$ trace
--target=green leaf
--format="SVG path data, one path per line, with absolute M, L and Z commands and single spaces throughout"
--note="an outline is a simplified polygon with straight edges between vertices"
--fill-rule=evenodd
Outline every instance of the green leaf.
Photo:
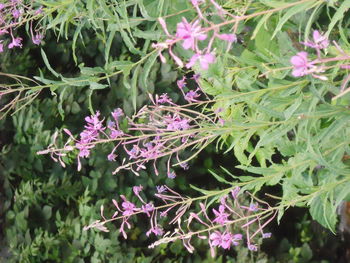
M 131 94 L 133 107 L 135 112 L 136 112 L 137 108 L 137 104 L 138 88 L 138 82 L 139 72 L 141 67 L 140 63 L 135 69 L 133 73 L 133 75 L 131 81 Z
M 46 204 L 43 208 L 43 214 L 46 220 L 50 219 L 52 215 L 52 207 L 47 205 Z
M 220 191 L 214 190 L 207 190 L 201 189 L 191 184 L 190 183 L 190 187 L 195 190 L 205 195 L 213 195 L 213 197 L 216 193 L 220 193 Z
M 113 69 L 111 68 L 116 68 L 118 70 L 122 70 L 124 72 L 130 72 L 133 67 L 135 63 L 134 63 L 130 61 L 114 61 L 108 64 L 108 68 Z
M 281 0 L 260 0 L 258 1 L 265 5 L 272 8 L 278 8 L 282 7 L 286 5 L 285 1 Z
M 279 48 L 275 40 L 272 39 L 271 35 L 268 31 L 263 28 L 257 33 L 255 40 L 255 45 L 258 51 L 267 56 L 270 56 L 270 53 L 274 53 L 276 55 L 280 54 L 279 53 Z
M 90 82 L 90 89 L 93 90 L 97 90 L 104 89 L 108 87 L 108 85 L 98 83 L 94 82 Z
M 56 77 L 60 77 L 62 75 L 58 73 L 51 67 L 51 66 L 45 53 L 43 49 L 41 49 L 41 54 L 45 64 L 49 71 Z
M 216 88 L 208 82 L 201 78 L 199 81 L 200 83 L 200 85 L 205 93 L 211 95 L 219 95 L 221 92 Z
M 130 17 L 130 21 L 122 19 L 120 19 L 118 23 L 109 23 L 107 27 L 107 31 L 115 31 L 119 32 L 120 31 L 128 28 L 129 27 L 135 27 L 140 24 L 142 23 L 142 19 L 141 19 L 138 17 Z
M 305 27 L 304 36 L 304 41 L 306 42 L 309 38 L 310 33 L 311 31 L 311 27 L 314 23 L 319 14 L 322 10 L 322 8 L 324 5 L 324 3 L 322 3 L 322 4 L 315 8 L 311 14 Z
M 336 232 L 335 227 L 337 222 L 337 218 L 336 209 L 329 199 L 328 193 L 317 194 L 314 198 L 313 197 L 309 203 L 310 209 L 310 213 L 313 219 L 320 223 L 323 226 L 329 229 L 334 233 Z
M 148 78 L 153 65 L 155 63 L 158 56 L 158 54 L 157 53 L 153 53 L 148 59 L 143 68 L 142 77 L 141 75 L 141 80 L 142 84 L 147 91 L 148 91 Z
M 228 181 L 222 177 L 221 177 L 214 172 L 215 171 L 210 170 L 209 171 L 214 177 L 217 181 L 225 184 L 232 185 L 233 185 L 233 183 Z
M 346 13 L 350 7 L 350 1 L 348 0 L 344 0 L 346 1 L 343 1 L 332 18 L 330 23 L 327 25 L 328 29 L 325 35 L 328 36 L 336 24 L 338 22 L 344 18 L 345 11 Z
M 254 39 L 259 32 L 260 34 L 260 31 L 263 25 L 266 25 L 267 20 L 268 20 L 273 13 L 270 13 L 263 16 L 263 17 L 259 19 L 258 23 L 256 24 L 255 28 L 251 37 L 251 39 Z
M 105 59 L 105 63 L 107 66 L 109 59 L 109 55 L 111 47 L 116 31 L 114 30 L 112 30 L 109 35 L 105 46 L 104 53 Z
M 76 50 L 76 44 L 79 34 L 81 37 L 81 31 L 84 26 L 86 21 L 85 20 L 82 22 L 80 22 L 79 26 L 77 26 L 73 36 L 72 45 L 72 49 L 73 59 L 76 65 L 77 63 Z M 82 37 L 81 38 L 82 40 Z
M 303 101 L 302 100 L 302 96 L 301 96 L 297 98 L 292 105 L 287 108 L 284 112 L 285 120 L 289 120 L 297 109 L 299 108 Z
M 310 1 L 300 4 L 296 5 L 288 9 L 288 10 L 282 17 L 279 21 L 273 33 L 271 38 L 273 39 L 279 31 L 281 31 L 282 28 L 285 23 L 293 16 L 299 13 L 303 12 L 303 13 L 307 11 L 307 10 L 311 8 L 316 4 L 314 3 L 318 4 L 316 0 L 312 0 L 314 1 Z
M 163 33 L 162 31 L 158 30 L 140 30 L 136 28 L 135 27 L 133 34 L 136 37 L 150 40 L 157 41 L 160 39 Z
M 105 69 L 104 69 L 101 67 L 87 67 L 79 66 L 81 74 L 83 75 L 94 76 L 101 74 L 106 73 Z
M 340 185 L 336 188 L 334 192 L 335 192 L 335 206 L 338 207 L 342 201 L 348 201 L 348 200 L 350 196 L 350 181 L 345 183 L 344 183 Z

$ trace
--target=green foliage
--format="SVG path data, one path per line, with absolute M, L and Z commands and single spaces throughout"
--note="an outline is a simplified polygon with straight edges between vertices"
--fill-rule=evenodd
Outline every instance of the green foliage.
M 225 119 L 225 127 L 230 127 L 230 134 L 226 133 L 220 139 L 226 142 L 226 148 L 233 149 L 234 155 L 240 163 L 237 167 L 257 176 L 234 176 L 239 185 L 244 185 L 244 189 L 257 192 L 264 186 L 280 185 L 284 191 L 280 202 L 279 219 L 285 208 L 297 205 L 307 205 L 313 218 L 325 227 L 335 232 L 337 220 L 336 210 L 340 201 L 350 194 L 350 190 L 342 187 L 344 183 L 349 184 L 349 165 L 343 160 L 349 153 L 349 143 L 347 139 L 350 131 L 348 116 L 348 96 L 336 101 L 331 101 L 329 94 L 335 93 L 331 82 L 337 81 L 337 68 L 332 68 L 329 81 L 320 81 L 308 76 L 297 80 L 288 76 L 288 71 L 278 69 L 290 66 L 289 59 L 298 52 L 291 33 L 298 32 L 305 27 L 309 30 L 317 17 L 327 8 L 321 1 L 302 1 L 298 4 L 275 2 L 268 1 L 279 12 L 266 14 L 258 18 L 257 23 L 247 22 L 255 30 L 246 36 L 245 48 L 234 55 L 222 54 L 217 63 L 205 72 L 197 70 L 203 77 L 201 84 L 204 91 L 215 97 L 214 109 L 224 109 L 220 116 Z M 328 35 L 336 23 L 343 18 L 348 0 L 339 6 L 330 21 L 331 28 L 327 31 Z M 229 183 L 217 174 L 213 173 L 216 179 L 222 183 Z M 275 155 L 281 156 L 277 162 Z M 266 0 L 260 2 L 267 4 Z M 309 37 L 309 32 L 304 34 Z
M 75 171 L 73 154 L 64 157 L 64 162 L 71 167 L 66 170 L 44 157 L 35 154 L 50 144 L 53 133 L 68 127 L 77 135 L 83 126 L 83 117 L 98 110 L 107 114 L 117 107 L 122 107 L 128 115 L 149 101 L 148 94 L 168 92 L 175 102 L 180 100 L 174 81 L 193 72 L 176 68 L 170 57 L 164 53 L 168 63 L 164 64 L 158 60 L 158 51 L 152 48 L 151 43 L 163 41 L 166 37 L 157 19 L 165 16 L 169 31 L 174 33 L 181 18 L 194 19 L 197 14 L 188 0 L 139 0 L 35 1 L 45 8 L 40 22 L 47 31 L 46 43 L 39 49 L 24 48 L 22 52 L 12 57 L 8 54 L 2 55 L 1 68 L 9 73 L 33 76 L 33 80 L 12 76 L 6 87 L 16 86 L 28 100 L 19 101 L 14 115 L 0 122 L 0 131 L 6 139 L 1 138 L 0 173 L 3 184 L 5 200 L 0 212 L 5 215 L 1 222 L 9 254 L 8 262 L 108 262 L 147 262 L 212 262 L 208 251 L 198 241 L 199 253 L 189 257 L 179 241 L 151 251 L 145 248 L 144 222 L 138 221 L 127 242 L 120 240 L 117 225 L 108 234 L 82 230 L 83 226 L 99 218 L 99 207 L 103 204 L 109 209 L 110 200 L 118 194 L 124 194 L 131 198 L 131 186 L 140 184 L 152 188 L 165 181 L 146 171 L 137 179 L 127 173 L 123 176 L 113 176 L 112 172 L 119 163 L 109 165 L 105 157 L 109 146 L 99 146 L 97 155 L 86 161 L 82 174 Z M 314 0 L 292 1 L 245 1 L 217 1 L 234 16 L 247 16 L 233 27 L 240 40 L 228 52 L 224 43 L 215 42 L 216 62 L 206 72 L 197 65 L 193 71 L 202 75 L 199 84 L 212 103 L 204 113 L 222 109 L 219 115 L 226 123 L 214 131 L 218 139 L 215 151 L 231 161 L 212 161 L 210 149 L 196 161 L 201 164 L 192 168 L 194 172 L 209 170 L 199 181 L 191 181 L 192 173 L 169 183 L 185 192 L 194 190 L 210 197 L 207 205 L 217 202 L 226 193 L 218 190 L 222 185 L 228 187 L 238 186 L 256 195 L 273 189 L 278 192 L 273 209 L 279 212 L 277 218 L 280 223 L 287 209 L 294 207 L 307 207 L 312 219 L 333 232 L 337 232 L 337 207 L 350 196 L 349 142 L 349 94 L 332 101 L 333 94 L 337 94 L 345 72 L 339 70 L 340 62 L 335 62 L 326 74 L 329 80 L 324 81 L 308 76 L 297 79 L 290 75 L 290 58 L 305 48 L 299 42 L 310 39 L 313 29 L 318 29 L 337 42 L 344 52 L 349 52 L 349 1 L 324 1 Z M 235 250 L 237 262 L 316 262 L 309 221 L 302 220 L 298 229 L 301 233 L 300 241 L 294 242 L 284 238 L 273 256 L 264 254 L 252 255 L 245 247 Z M 185 61 L 192 55 L 177 45 L 174 49 Z M 233 261 L 232 255 L 220 255 L 214 262 Z M 329 48 L 327 54 L 338 56 L 340 50 Z M 216 183 L 206 182 L 209 172 Z M 165 166 L 162 162 L 159 170 L 164 173 Z M 62 145 L 64 140 L 61 134 L 58 139 Z M 223 26 L 222 32 L 232 30 Z M 40 96 L 29 97 L 37 92 Z M 34 59 L 41 56 L 40 62 Z

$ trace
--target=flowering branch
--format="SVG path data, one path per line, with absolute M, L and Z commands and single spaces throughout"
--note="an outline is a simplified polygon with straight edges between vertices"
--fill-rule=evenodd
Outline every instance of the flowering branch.
M 148 202 L 140 195 L 144 187 L 136 185 L 133 189 L 134 194 L 141 203 L 140 207 L 128 200 L 122 195 L 120 196 L 123 201 L 120 206 L 116 200 L 112 200 L 116 210 L 111 219 L 106 219 L 103 213 L 104 207 L 101 205 L 101 216 L 105 221 L 98 220 L 83 228 L 86 230 L 93 228 L 106 232 L 110 231 L 104 226 L 108 222 L 118 220 L 122 221 L 119 231 L 127 239 L 127 234 L 124 227 L 131 228 L 130 218 L 138 214 L 146 214 L 151 227 L 146 235 L 152 234 L 162 237 L 148 247 L 153 248 L 158 245 L 181 240 L 188 251 L 191 253 L 195 250 L 191 243 L 191 238 L 196 237 L 207 241 L 213 257 L 215 256 L 215 248 L 229 249 L 233 246 L 239 245 L 240 241 L 245 240 L 248 248 L 252 251 L 257 251 L 258 247 L 253 241 L 256 235 L 260 233 L 262 238 L 267 238 L 272 235 L 263 231 L 267 224 L 276 216 L 276 212 L 265 202 L 258 203 L 256 199 L 252 198 L 255 202 L 251 202 L 249 206 L 242 205 L 242 202 L 246 202 L 245 195 L 242 194 L 239 187 L 234 187 L 196 198 L 187 198 L 182 196 L 177 192 L 166 186 L 157 186 L 157 192 L 154 196 L 162 201 L 164 205 L 155 207 L 152 203 Z M 211 196 L 221 196 L 220 203 L 218 209 L 213 208 L 210 212 L 204 203 L 199 203 L 199 213 L 187 212 L 193 203 L 202 199 L 207 199 Z M 169 222 L 168 225 L 173 227 L 167 231 L 162 228 L 160 224 L 165 225 L 165 221 Z M 199 230 L 193 230 L 194 227 Z M 121 213 L 121 216 L 116 216 Z
M 168 50 L 169 54 L 178 66 L 182 68 L 184 65 L 188 68 L 192 68 L 197 62 L 204 71 L 208 69 L 210 64 L 216 62 L 215 51 L 212 47 L 214 40 L 225 41 L 228 43 L 227 50 L 231 48 L 232 44 L 237 42 L 236 30 L 239 22 L 251 19 L 258 16 L 275 13 L 306 2 L 315 1 L 313 0 L 304 0 L 284 5 L 284 6 L 247 15 L 238 16 L 234 16 L 225 11 L 222 7 L 213 0 L 209 0 L 216 11 L 216 14 L 224 21 L 218 24 L 214 24 L 206 19 L 198 5 L 204 4 L 205 0 L 190 0 L 197 13 L 199 18 L 191 23 L 190 23 L 184 18 L 177 25 L 177 30 L 175 35 L 170 34 L 167 28 L 166 22 L 163 18 L 159 18 L 158 20 L 168 38 L 164 42 L 154 43 L 151 46 L 157 50 L 161 61 L 165 64 L 166 60 L 162 53 L 166 49 Z M 192 50 L 194 53 L 188 62 L 184 63 L 172 50 L 174 45 L 179 42 L 182 42 L 182 47 L 187 50 Z M 235 24 L 233 33 L 219 33 L 221 27 L 231 24 Z M 208 40 L 203 49 L 199 48 L 199 42 L 203 42 L 204 40 Z M 201 27 L 203 23 L 209 25 L 206 27 Z M 233 19 L 226 20 L 225 15 Z M 212 31 L 211 37 L 207 34 Z
M 152 105 L 143 107 L 132 118 L 124 117 L 124 113 L 121 109 L 117 109 L 111 113 L 112 117 L 105 126 L 104 119 L 100 118 L 100 112 L 85 118 L 86 123 L 84 131 L 80 133 L 80 138 L 76 139 L 68 129 L 63 130 L 69 136 L 69 140 L 65 143 L 62 149 L 57 148 L 56 138 L 53 139 L 53 143 L 49 145 L 47 150 L 38 152 L 38 154 L 50 154 L 53 160 L 60 163 L 64 166 L 63 158 L 67 153 L 76 149 L 79 151 L 77 158 L 78 162 L 78 170 L 82 169 L 81 158 L 88 158 L 92 149 L 99 143 L 114 142 L 116 143 L 107 158 L 110 161 L 115 161 L 118 153 L 124 152 L 128 158 L 124 157 L 122 163 L 113 173 L 117 173 L 122 170 L 131 170 L 134 174 L 139 175 L 139 171 L 145 169 L 147 163 L 152 162 L 155 174 L 159 174 L 156 163 L 158 159 L 164 157 L 168 158 L 167 176 L 173 179 L 176 175 L 172 169 L 170 163 L 177 162 L 173 165 L 179 165 L 184 169 L 188 169 L 187 162 L 195 156 L 207 145 L 217 138 L 220 134 L 218 125 L 222 125 L 221 119 L 217 113 L 207 115 L 197 111 L 193 110 L 188 107 L 181 107 L 172 101 L 172 100 L 166 93 L 160 96 L 150 97 Z M 182 90 L 184 98 L 187 102 L 193 102 L 192 98 L 199 102 L 200 92 L 198 88 L 194 92 L 188 91 L 187 93 Z M 200 149 L 190 157 L 185 160 L 180 160 L 181 151 L 189 147 Z M 127 128 L 122 129 L 120 123 L 127 123 Z
M 333 42 L 334 46 L 339 52 L 342 56 L 338 56 L 329 58 L 322 58 L 322 51 L 327 49 L 330 44 L 328 38 L 324 35 L 322 35 L 319 31 L 315 30 L 313 33 L 313 41 L 301 42 L 307 47 L 309 47 L 316 51 L 317 57 L 314 61 L 309 61 L 308 57 L 308 53 L 304 51 L 297 53 L 297 55 L 292 57 L 290 61 L 293 67 L 292 75 L 295 77 L 301 77 L 306 75 L 310 75 L 315 78 L 322 80 L 329 80 L 326 76 L 318 74 L 324 72 L 328 69 L 333 67 L 328 67 L 324 64 L 334 62 L 341 62 L 346 61 L 345 63 L 335 66 L 344 69 L 349 69 L 350 67 L 348 64 L 350 60 L 350 55 L 344 52 L 334 40 Z M 350 92 L 350 88 L 346 89 L 346 86 L 350 79 L 350 75 L 347 75 L 344 79 L 340 89 L 340 93 L 331 99 L 334 100 L 341 97 L 349 92 Z

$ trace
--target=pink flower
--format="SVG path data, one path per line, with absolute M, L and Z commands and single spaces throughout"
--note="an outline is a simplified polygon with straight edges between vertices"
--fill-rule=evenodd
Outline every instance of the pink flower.
M 258 210 L 258 205 L 253 203 L 251 205 L 250 203 L 249 210 L 250 211 L 254 212 Z
M 172 115 L 174 116 L 167 116 L 163 119 L 165 119 L 165 123 L 167 126 L 167 130 L 177 131 L 182 130 L 186 130 L 190 128 L 189 122 L 190 122 L 189 120 L 185 118 L 181 119 L 181 117 L 177 114 Z
M 118 108 L 116 109 L 111 113 L 116 122 L 118 122 L 118 119 L 125 114 L 123 113 L 122 109 Z
M 160 104 L 164 104 L 166 103 L 173 104 L 172 101 L 171 97 L 170 99 L 167 93 L 163 93 L 163 94 L 159 96 L 159 99 L 157 95 L 156 97 L 156 101 L 158 105 L 158 103 Z
M 136 212 L 137 210 L 136 205 L 126 199 L 125 196 L 121 195 L 121 198 L 123 199 L 122 206 L 123 211 L 124 209 L 123 215 L 125 216 L 129 216 L 133 214 L 135 210 Z
M 268 232 L 270 233 L 263 233 L 262 237 L 265 238 L 270 238 L 272 234 L 273 233 Z
M 188 23 L 186 19 L 187 18 L 183 18 L 183 22 L 181 22 L 177 24 L 177 28 L 176 37 L 177 37 L 184 40 L 182 45 L 184 49 L 190 49 L 195 50 L 196 44 L 196 40 L 205 40 L 207 36 L 207 35 L 201 32 L 201 27 L 199 24 L 199 20 L 197 20 L 192 24 Z
M 192 79 L 196 81 L 196 82 L 199 81 L 200 77 L 200 76 L 199 72 L 198 74 L 194 74 L 192 77 Z
M 248 249 L 252 251 L 257 251 L 258 250 L 257 246 L 252 244 L 248 244 Z
M 4 44 L 0 43 L 0 53 L 4 52 L 3 51 L 3 45 Z
M 218 124 L 219 122 L 220 126 L 224 126 L 225 124 L 225 120 L 219 117 L 218 120 Z
M 141 185 L 137 186 L 134 186 L 133 189 L 133 193 L 134 191 L 135 195 L 139 195 L 139 193 L 143 190 L 143 186 Z
M 196 93 L 200 90 L 198 87 L 198 89 L 194 91 L 195 90 L 191 90 L 185 94 L 185 101 L 186 99 L 189 103 L 193 102 L 197 102 L 198 101 L 197 98 L 200 97 L 200 94 Z
M 295 77 L 300 77 L 309 74 L 308 69 L 312 66 L 311 63 L 309 63 L 307 56 L 308 56 L 307 52 L 300 52 L 296 54 L 298 55 L 292 57 L 290 61 L 293 66 L 293 68 L 292 75 Z
M 242 234 L 237 234 L 233 235 L 233 237 L 232 242 L 234 246 L 237 246 L 239 243 L 236 241 L 242 240 L 242 236 L 243 238 Z
M 160 227 L 156 226 L 154 227 L 153 227 L 145 234 L 148 236 L 152 233 L 156 235 L 157 236 L 163 235 L 164 232 Z
M 18 37 L 19 38 L 13 38 L 12 41 L 8 46 L 9 49 L 11 49 L 16 46 L 20 47 L 21 48 L 22 48 L 22 44 L 21 41 L 22 43 L 22 38 Z
M 233 235 L 233 234 L 229 232 L 227 233 L 222 233 L 218 231 L 214 231 L 210 236 L 210 238 L 212 246 L 216 246 L 221 247 L 225 249 L 230 249 L 231 244 L 235 245 L 236 247 L 238 244 L 237 240 L 238 241 L 242 239 L 242 235 L 240 234 Z
M 110 153 L 107 157 L 108 160 L 111 161 L 115 161 L 115 160 L 117 156 L 118 155 L 113 154 L 115 153 Z
M 167 173 L 168 178 L 173 179 L 177 178 L 176 177 L 176 175 L 174 171 L 170 172 Z
M 8 33 L 9 32 L 5 29 L 0 29 L 0 36 Z
M 240 207 L 244 209 L 245 209 L 251 212 L 254 212 L 259 210 L 258 205 L 254 203 L 251 203 L 249 207 L 243 206 Z
M 101 112 L 97 111 L 96 114 L 89 116 L 85 117 L 85 121 L 87 122 L 87 125 L 84 126 L 86 130 L 91 132 L 93 133 L 97 133 L 102 131 L 106 129 L 105 128 L 103 125 L 103 120 L 101 120 L 99 119 L 100 113 Z
M 188 170 L 189 168 L 189 167 L 188 163 L 180 163 L 180 167 L 184 169 L 184 170 Z
M 182 90 L 186 85 L 186 77 L 181 78 L 183 79 L 177 81 L 177 85 L 180 90 Z
M 157 192 L 158 193 L 162 193 L 167 191 L 166 187 L 163 185 L 159 186 L 156 186 Z
M 235 34 L 222 34 L 218 35 L 218 37 L 219 39 L 227 41 L 231 43 L 236 42 L 237 42 L 237 38 Z
M 115 139 L 122 136 L 123 134 L 124 136 L 124 132 L 116 129 L 111 129 L 110 137 L 111 139 Z
M 119 129 L 118 122 L 109 121 L 107 126 L 110 131 L 110 135 L 109 135 L 111 139 L 114 139 L 123 135 L 124 135 L 124 132 L 120 130 Z
M 231 245 L 233 237 L 231 233 L 227 233 L 225 234 L 224 234 L 220 237 L 222 237 L 221 245 L 220 246 L 225 249 L 229 249 Z
M 218 231 L 216 231 L 211 234 L 210 235 L 210 239 L 212 243 L 213 246 L 220 246 L 222 241 L 222 234 Z
M 235 187 L 232 191 L 231 189 L 231 194 L 234 200 L 235 199 L 236 199 L 238 195 L 240 190 L 241 190 L 240 187 L 236 186 L 238 187 Z
M 140 149 L 137 145 L 133 145 L 133 148 L 129 151 L 126 149 L 125 149 L 128 155 L 129 155 L 129 159 L 137 159 L 139 157 Z
M 193 55 L 190 60 L 186 65 L 187 68 L 190 68 L 194 66 L 197 61 L 198 59 L 200 64 L 200 65 L 202 69 L 206 70 L 209 68 L 209 64 L 211 64 L 215 62 L 215 55 L 212 54 L 212 53 L 208 53 L 204 55 L 196 54 Z
M 44 36 L 41 34 L 39 33 L 35 35 L 32 37 L 32 42 L 36 45 L 40 45 L 41 42 Z
M 143 204 L 141 208 L 143 212 L 147 214 L 148 217 L 150 217 L 150 212 L 154 211 L 154 205 L 152 203 L 148 203 L 144 205 Z
M 321 34 L 320 33 L 318 30 L 314 30 L 313 35 L 313 43 L 312 41 L 308 41 L 304 43 L 301 44 L 304 44 L 306 46 L 317 49 L 324 49 L 328 47 L 329 45 L 329 41 L 327 37 Z
M 192 4 L 192 5 L 197 6 L 205 1 L 203 0 L 190 0 Z
M 220 205 L 219 207 L 219 211 L 218 211 L 215 209 L 213 209 L 213 213 L 214 213 L 216 218 L 213 221 L 213 222 L 218 223 L 222 225 L 223 225 L 229 221 L 228 219 L 229 215 L 228 213 L 225 213 L 225 207 L 224 205 Z
M 20 17 L 21 13 L 18 9 L 14 9 L 12 12 L 13 17 L 16 19 L 18 19 Z

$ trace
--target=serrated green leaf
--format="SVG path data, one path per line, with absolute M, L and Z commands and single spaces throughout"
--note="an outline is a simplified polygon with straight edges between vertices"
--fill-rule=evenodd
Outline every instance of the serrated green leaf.
M 334 192 L 335 194 L 335 207 L 338 207 L 342 201 L 348 201 L 348 200 L 350 196 L 350 181 L 345 183 L 344 183 L 340 185 L 336 188 Z
M 313 219 L 320 223 L 323 226 L 329 229 L 334 233 L 335 233 L 335 227 L 337 222 L 337 218 L 336 209 L 331 203 L 329 199 L 329 197 L 327 193 L 321 193 L 323 194 L 319 194 L 312 199 L 309 203 L 310 207 L 310 213 Z

